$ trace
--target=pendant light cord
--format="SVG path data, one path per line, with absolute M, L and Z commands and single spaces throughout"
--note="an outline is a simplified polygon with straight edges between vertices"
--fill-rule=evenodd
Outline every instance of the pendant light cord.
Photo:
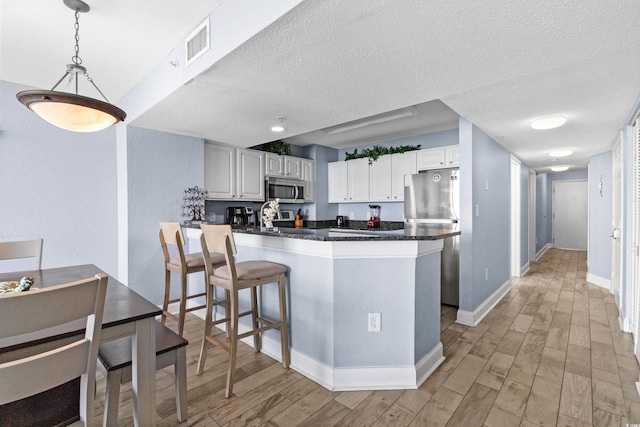
M 79 11 L 76 9 L 75 16 L 75 37 L 74 56 L 72 56 L 72 61 L 75 66 L 69 65 L 67 67 L 67 71 L 57 83 L 53 86 L 52 91 L 69 75 L 70 81 L 73 80 L 74 75 L 76 76 L 75 81 L 75 92 L 78 96 L 78 81 L 77 74 L 81 70 L 87 79 L 100 94 L 108 104 L 109 101 L 86 71 L 86 68 L 81 65 L 83 62 L 79 55 Z

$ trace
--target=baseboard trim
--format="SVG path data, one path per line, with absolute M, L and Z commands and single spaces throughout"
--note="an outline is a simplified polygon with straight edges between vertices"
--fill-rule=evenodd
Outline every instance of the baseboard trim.
M 548 242 L 546 245 L 541 248 L 541 250 L 536 253 L 536 261 L 538 261 L 551 246 Z
M 523 266 L 521 268 L 520 273 L 520 277 L 523 277 L 530 269 L 530 263 L 528 260 L 527 263 Z
M 457 313 L 457 317 L 456 322 L 465 325 L 475 327 L 497 304 L 506 294 L 511 289 L 511 280 L 509 279 L 504 283 L 472 312 L 459 309 Z
M 620 330 L 623 332 L 628 333 L 632 333 L 631 325 L 631 321 L 629 318 L 619 317 L 618 316 L 618 321 Z
M 296 371 L 331 391 L 417 389 L 440 365 L 445 359 L 443 355 L 443 346 L 440 341 L 435 347 L 414 366 L 368 367 L 346 368 L 334 368 L 294 349 L 290 349 L 290 368 Z M 282 354 L 280 341 L 262 334 L 262 348 L 260 352 L 282 363 Z M 253 337 L 247 337 L 240 340 L 253 348 Z M 244 333 L 250 329 L 246 326 L 239 324 L 239 332 Z M 217 325 L 221 330 L 225 330 L 225 324 Z
M 606 289 L 609 290 L 611 289 L 611 280 L 609 279 L 603 278 L 594 274 L 587 272 L 586 277 L 586 281 L 593 284 Z

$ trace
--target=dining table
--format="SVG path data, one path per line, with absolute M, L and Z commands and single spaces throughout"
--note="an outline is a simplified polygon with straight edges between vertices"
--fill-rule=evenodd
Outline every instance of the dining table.
M 132 371 L 133 421 L 136 426 L 154 426 L 156 422 L 155 381 L 155 317 L 162 313 L 160 308 L 109 275 L 104 310 L 101 337 L 101 342 L 117 339 L 126 336 L 132 336 Z M 67 425 L 79 419 L 79 378 L 48 391 L 0 407 L 0 426 L 9 425 Z M 83 335 L 85 322 L 81 320 L 60 326 L 16 337 L 0 339 L 0 363 L 59 346 L 75 340 Z M 94 265 L 88 264 L 38 270 L 0 273 L 0 282 L 18 281 L 25 276 L 32 276 L 35 280 L 34 288 L 44 288 L 88 278 L 104 272 Z

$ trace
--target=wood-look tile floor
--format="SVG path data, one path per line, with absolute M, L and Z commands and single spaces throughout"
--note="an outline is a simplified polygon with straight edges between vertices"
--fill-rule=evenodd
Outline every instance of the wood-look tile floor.
M 456 309 L 442 307 L 441 322 L 442 340 L 446 360 L 418 390 L 331 392 L 292 370 L 284 370 L 278 362 L 241 343 L 233 398 L 224 399 L 224 391 L 227 354 L 217 349 L 210 349 L 205 373 L 200 377 L 195 374 L 201 336 L 202 320 L 189 314 L 184 335 L 190 342 L 187 350 L 189 418 L 182 426 L 400 426 L 623 426 L 627 423 L 640 423 L 640 399 L 635 387 L 640 371 L 634 355 L 631 335 L 620 332 L 618 325 L 618 311 L 610 292 L 586 282 L 586 252 L 551 250 L 547 251 L 526 276 L 512 281 L 512 289 L 477 327 L 468 327 L 455 323 Z M 160 427 L 177 425 L 172 372 L 170 368 L 157 373 L 157 413 Z M 130 386 L 123 386 L 118 425 L 132 425 Z M 99 379 L 97 411 L 101 419 L 104 394 L 104 379 Z

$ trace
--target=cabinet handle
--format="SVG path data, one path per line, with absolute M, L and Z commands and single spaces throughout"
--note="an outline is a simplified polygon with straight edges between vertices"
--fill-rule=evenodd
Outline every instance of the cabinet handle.
M 394 199 L 397 199 L 398 197 L 399 196 L 394 196 Z
M 442 162 L 440 162 L 440 165 L 444 165 L 444 163 Z
M 391 196 L 387 196 L 387 199 L 391 198 L 389 197 Z

